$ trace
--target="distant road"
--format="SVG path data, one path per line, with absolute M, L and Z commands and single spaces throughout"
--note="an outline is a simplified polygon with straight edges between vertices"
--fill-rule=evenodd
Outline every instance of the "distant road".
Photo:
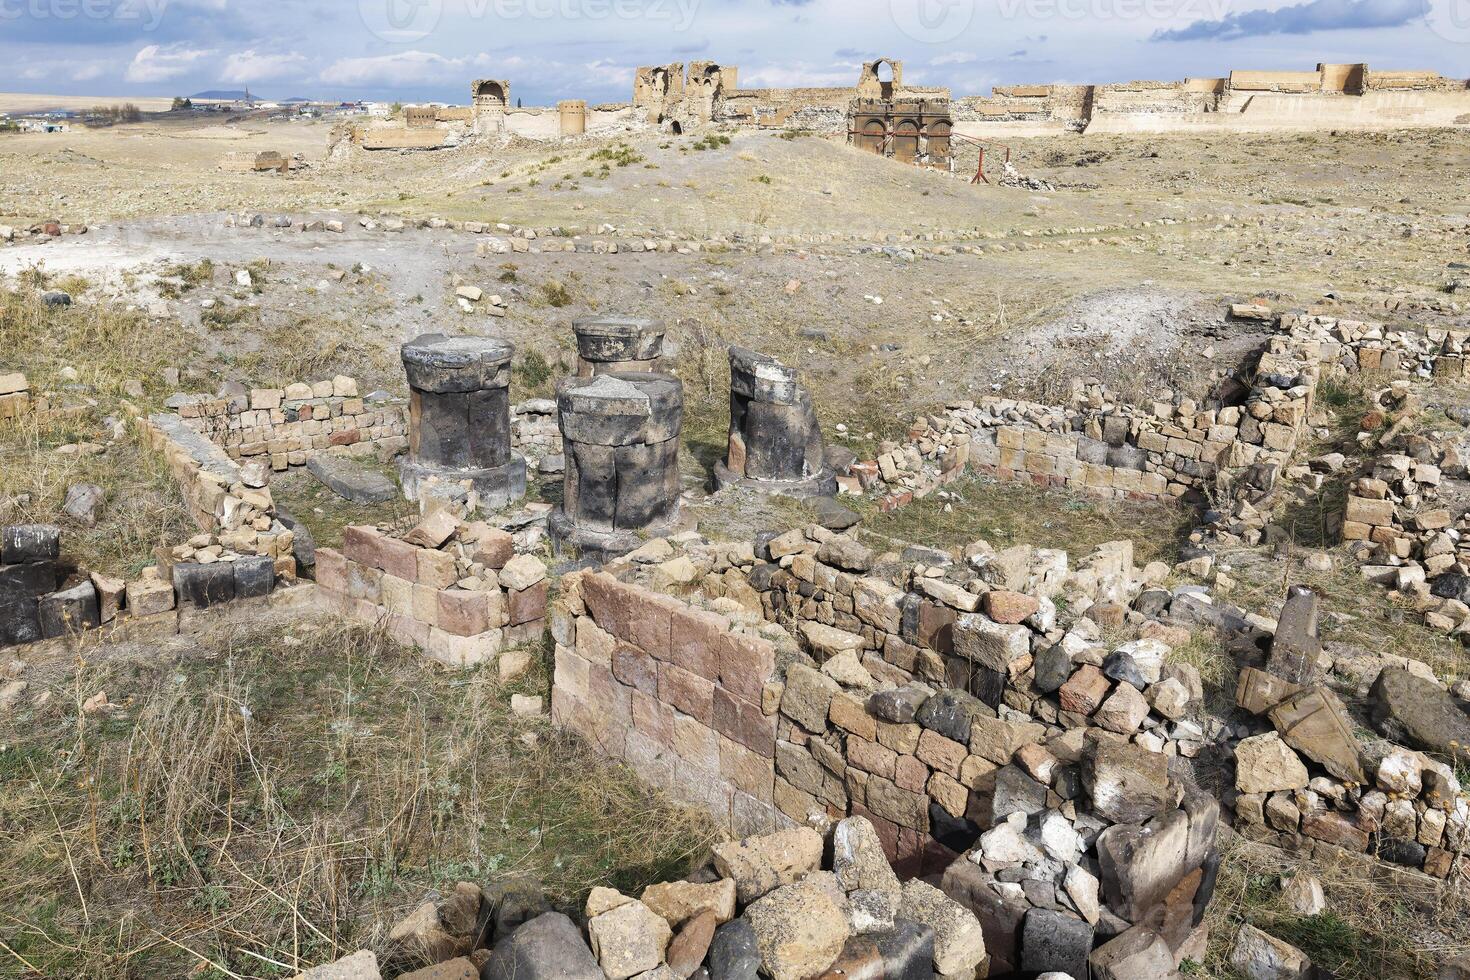
M 147 112 L 168 111 L 172 106 L 172 98 L 155 98 L 46 95 L 24 93 L 0 93 L 0 111 L 12 114 L 33 113 L 60 110 L 84 110 L 99 106 L 119 106 L 130 103 Z

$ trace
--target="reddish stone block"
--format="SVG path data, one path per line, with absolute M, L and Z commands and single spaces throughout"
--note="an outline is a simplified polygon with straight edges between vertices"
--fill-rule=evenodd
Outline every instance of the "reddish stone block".
M 712 728 L 720 734 L 735 741 L 766 758 L 774 758 L 775 730 L 776 720 L 774 716 L 765 716 L 757 706 L 734 695 L 722 688 L 716 687 L 713 692 Z
M 669 649 L 672 663 L 712 681 L 718 680 L 720 676 L 719 649 L 722 636 L 729 628 L 728 620 L 718 614 L 691 608 L 681 608 L 672 614 Z
M 463 637 L 476 636 L 490 629 L 490 597 L 488 593 L 459 590 L 445 590 L 437 593 L 438 601 L 437 626 L 446 632 Z
M 923 792 L 930 774 L 930 769 L 913 755 L 902 755 L 897 758 L 894 769 L 894 783 L 902 789 L 912 792 Z
M 647 695 L 656 695 L 658 690 L 658 663 L 641 650 L 626 643 L 619 643 L 614 649 L 611 660 L 613 676 L 621 683 Z
M 935 769 L 942 771 L 954 778 L 958 778 L 964 760 L 970 753 L 966 746 L 945 737 L 932 730 L 926 729 L 921 734 L 916 755 L 920 761 Z
M 1095 666 L 1088 664 L 1082 666 L 1063 684 L 1058 693 L 1060 706 L 1065 711 L 1088 715 L 1095 711 L 1106 697 L 1110 688 L 1110 682 Z
M 509 624 L 513 626 L 534 622 L 545 618 L 549 584 L 548 580 L 544 579 L 529 588 L 518 592 L 510 591 L 506 593 L 508 606 Z
M 627 593 L 632 605 L 629 614 L 630 636 L 624 637 L 658 660 L 668 662 L 671 658 L 671 643 L 672 619 L 674 614 L 687 608 L 677 600 L 638 588 L 630 588 Z
M 482 530 L 477 540 L 474 554 L 475 560 L 491 568 L 498 570 L 504 567 L 514 555 L 514 546 L 513 537 L 509 532 L 496 528 Z
M 375 528 L 367 526 L 349 525 L 344 528 L 342 553 L 348 559 L 372 566 L 381 568 L 378 551 L 379 533 Z
M 852 808 L 852 815 L 865 817 L 873 825 L 885 855 L 891 864 L 898 854 L 899 831 L 898 825 L 887 819 L 874 813 L 864 806 L 855 804 Z
M 953 628 L 959 613 L 952 608 L 927 600 L 920 602 L 918 622 L 918 639 L 921 645 L 941 654 L 949 655 L 953 653 Z
M 315 579 L 320 587 L 343 593 L 346 593 L 346 566 L 347 560 L 344 555 L 331 548 L 319 548 L 317 552 L 315 571 Z
M 1002 590 L 996 590 L 985 594 L 981 599 L 983 611 L 995 622 L 1003 624 L 1019 624 L 1039 610 L 1040 604 L 1035 598 L 1021 593 Z
M 417 582 L 419 564 L 418 549 L 406 542 L 391 538 L 380 536 L 378 540 L 378 561 L 377 566 L 387 573 L 411 582 Z
M 877 743 L 851 734 L 847 740 L 847 758 L 849 765 L 857 769 L 892 779 L 896 773 L 897 753 Z
M 721 634 L 718 644 L 719 680 L 722 687 L 745 700 L 757 705 L 761 703 L 763 690 L 775 671 L 775 649 L 770 643 L 759 638 L 725 632 Z
M 582 593 L 583 601 L 597 626 L 619 639 L 631 642 L 631 628 L 630 624 L 631 604 L 629 594 L 632 589 L 606 573 L 600 573 L 585 575 L 582 580 Z
M 329 437 L 329 446 L 349 446 L 354 445 L 362 441 L 362 435 L 361 430 L 355 428 L 332 433 Z
M 659 665 L 658 678 L 658 697 L 663 701 L 708 726 L 713 721 L 713 697 L 715 685 L 710 681 L 673 664 L 665 662 Z

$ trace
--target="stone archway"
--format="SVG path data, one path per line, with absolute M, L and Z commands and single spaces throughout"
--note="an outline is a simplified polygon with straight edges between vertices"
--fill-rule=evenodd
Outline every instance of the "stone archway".
M 921 128 L 915 119 L 902 119 L 895 125 L 892 145 L 894 158 L 905 163 L 914 163 L 919 153 Z
M 481 82 L 477 88 L 475 95 L 476 104 L 482 106 L 496 106 L 505 107 L 508 102 L 508 94 L 501 82 L 493 80 L 487 80 Z

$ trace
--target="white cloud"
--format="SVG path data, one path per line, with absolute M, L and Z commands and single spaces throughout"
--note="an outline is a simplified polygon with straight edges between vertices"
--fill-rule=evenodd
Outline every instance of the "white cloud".
M 84 82 L 96 80 L 102 76 L 105 71 L 102 65 L 95 63 L 78 67 L 72 74 L 72 80 L 76 82 Z
M 225 62 L 220 77 L 223 82 L 237 84 L 248 84 L 300 74 L 308 59 L 298 52 L 270 53 L 249 49 L 229 55 Z
M 972 53 L 955 51 L 938 56 L 929 61 L 931 66 L 961 65 L 970 64 L 978 60 L 978 56 Z
M 857 85 L 859 73 L 856 69 L 848 67 L 832 68 L 818 68 L 800 64 L 792 66 L 765 66 L 748 71 L 742 69 L 740 75 L 740 87 L 745 88 L 851 87 Z
M 405 52 L 380 56 L 340 59 L 321 71 L 320 78 L 323 83 L 342 86 L 401 85 L 450 82 L 455 80 L 470 81 L 464 76 L 467 69 L 482 66 L 478 59 L 449 58 L 430 52 L 412 50 Z
M 137 52 L 124 74 L 124 80 L 134 83 L 154 83 L 168 80 L 184 74 L 194 68 L 198 62 L 214 54 L 214 50 L 202 49 L 193 49 L 180 45 L 165 47 L 157 45 L 147 45 Z

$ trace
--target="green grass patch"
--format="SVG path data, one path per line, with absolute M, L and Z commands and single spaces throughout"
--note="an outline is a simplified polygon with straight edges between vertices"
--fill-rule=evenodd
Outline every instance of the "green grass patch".
M 1067 550 L 1074 563 L 1107 541 L 1132 539 L 1138 566 L 1157 559 L 1171 563 L 1177 559 L 1178 546 L 1194 525 L 1194 515 L 1187 508 L 1165 503 L 1152 504 L 1108 501 L 1058 490 L 1042 490 L 1023 484 L 1005 483 L 976 475 L 945 486 L 943 497 L 937 492 L 892 511 L 880 513 L 875 500 L 864 498 L 850 505 L 864 513 L 863 529 L 886 536 L 943 548 L 957 548 L 983 538 L 999 549 L 1018 544 Z

